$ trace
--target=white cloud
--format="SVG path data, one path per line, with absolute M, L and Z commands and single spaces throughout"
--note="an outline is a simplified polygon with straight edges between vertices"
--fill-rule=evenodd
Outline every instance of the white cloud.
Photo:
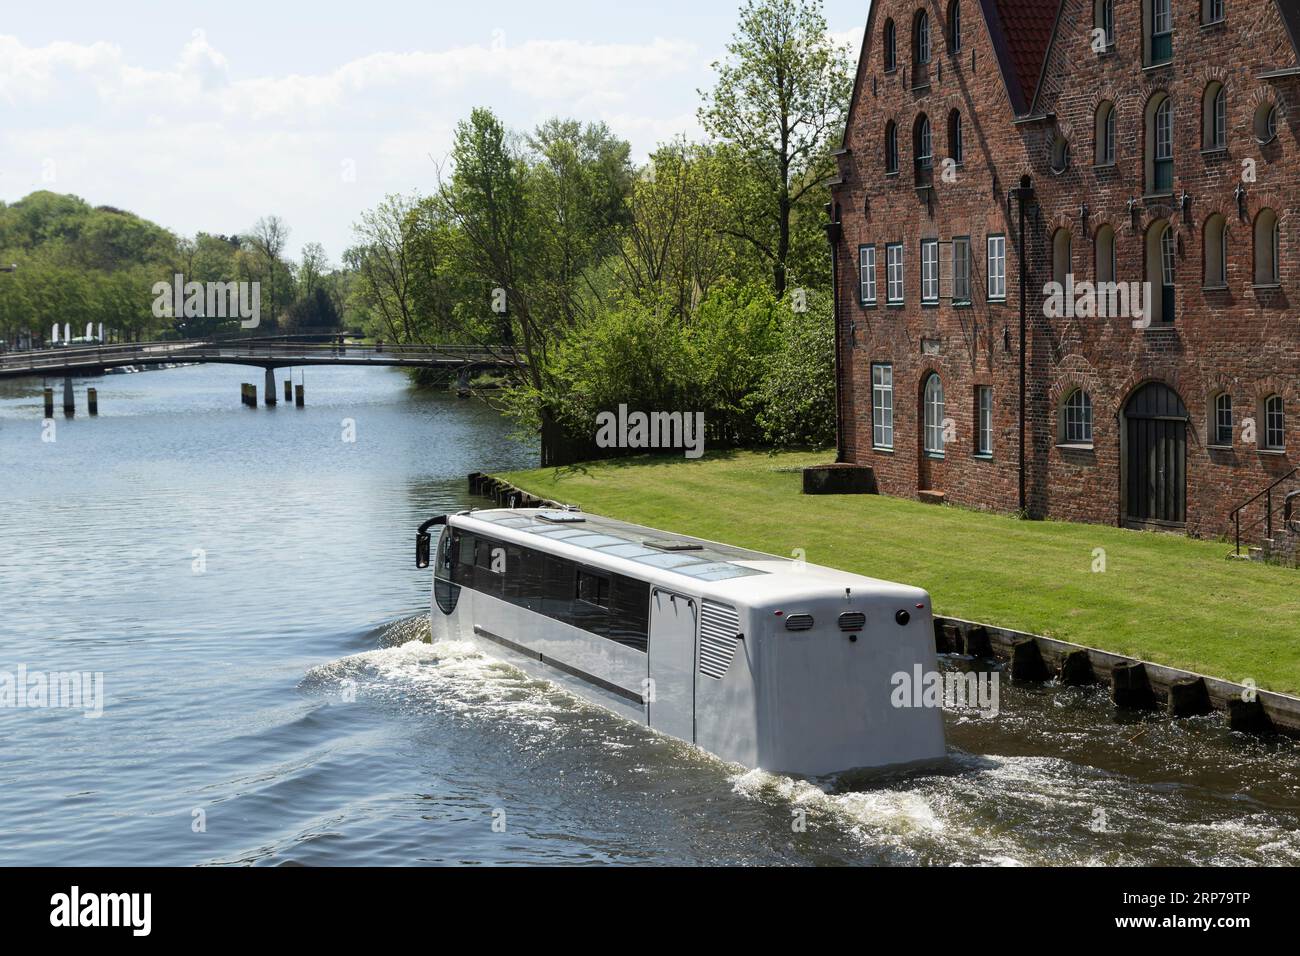
M 197 30 L 177 51 L 157 64 L 130 62 L 120 47 L 110 43 L 25 45 L 14 37 L 0 36 L 0 102 L 8 108 L 0 134 L 0 197 L 11 200 L 41 188 L 80 194 L 90 201 L 129 208 L 179 231 L 239 231 L 267 212 L 282 215 L 294 229 L 293 244 L 320 239 L 337 258 L 360 211 L 392 192 L 429 191 L 435 179 L 433 162 L 447 156 L 455 123 L 477 105 L 494 106 L 508 124 L 526 128 L 553 114 L 602 121 L 630 141 L 639 157 L 678 133 L 698 134 L 693 112 L 683 112 L 680 98 L 666 105 L 649 92 L 670 83 L 693 89 L 705 58 L 687 41 L 655 38 L 636 44 L 530 40 L 517 45 L 495 40 L 446 50 L 372 53 L 320 72 L 236 76 L 229 59 Z

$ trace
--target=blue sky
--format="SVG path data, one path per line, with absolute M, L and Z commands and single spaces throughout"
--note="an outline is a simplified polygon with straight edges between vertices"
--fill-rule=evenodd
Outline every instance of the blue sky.
M 182 233 L 243 231 L 260 215 L 276 213 L 289 222 L 293 254 L 307 241 L 321 241 L 334 261 L 351 241 L 351 223 L 387 193 L 431 192 L 455 123 L 475 105 L 490 105 L 512 126 L 527 129 L 553 114 L 603 120 L 630 142 L 638 159 L 678 132 L 696 136 L 697 88 L 710 86 L 710 63 L 721 56 L 734 26 L 739 0 L 483 2 L 318 2 L 311 4 L 240 0 L 209 4 L 134 0 L 100 3 L 13 0 L 0 15 L 0 199 L 12 201 L 38 188 L 75 193 L 94 203 L 125 207 Z M 869 3 L 825 0 L 830 32 L 858 47 Z

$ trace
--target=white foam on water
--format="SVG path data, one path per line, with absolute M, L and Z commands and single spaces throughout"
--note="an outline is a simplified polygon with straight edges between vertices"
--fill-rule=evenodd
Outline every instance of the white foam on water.
M 908 839 L 919 834 L 936 834 L 944 829 L 944 823 L 936 812 L 931 797 L 912 791 L 886 788 L 834 794 L 810 781 L 758 770 L 747 770 L 730 777 L 734 793 L 766 804 L 783 803 L 794 809 L 804 809 L 812 816 L 822 816 L 833 825 L 876 845 L 883 843 L 906 847 Z
M 570 696 L 558 693 L 552 685 L 534 679 L 508 664 L 483 655 L 469 642 L 440 642 L 435 645 L 418 640 L 367 651 L 314 667 L 305 676 L 303 686 L 322 688 L 333 697 L 353 692 L 358 700 L 373 699 L 421 708 L 430 706 L 464 716 L 491 719 L 509 717 L 512 726 L 550 729 L 560 713 L 572 709 Z

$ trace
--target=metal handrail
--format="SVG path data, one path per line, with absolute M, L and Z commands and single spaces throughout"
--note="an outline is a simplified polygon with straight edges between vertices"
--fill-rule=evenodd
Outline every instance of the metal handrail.
M 242 357 L 280 359 L 331 357 L 365 358 L 369 356 L 403 358 L 437 358 L 458 359 L 467 363 L 482 362 L 520 362 L 519 354 L 514 348 L 488 349 L 477 346 L 453 345 L 408 345 L 402 344 L 366 345 L 327 343 L 298 343 L 246 340 L 214 340 L 168 341 L 39 350 L 0 355 L 0 370 L 37 372 L 43 369 L 64 368 L 74 365 L 93 365 L 110 362 L 124 362 L 134 358 L 165 359 L 237 358 Z
M 1284 482 L 1292 478 L 1300 471 L 1300 466 L 1277 479 L 1266 488 L 1240 505 L 1229 514 L 1229 518 L 1234 521 L 1235 531 L 1235 554 L 1240 557 L 1241 547 L 1241 512 L 1261 498 L 1266 498 L 1264 517 L 1252 525 L 1247 525 L 1247 531 L 1263 522 L 1267 523 L 1266 537 L 1272 539 L 1272 492 Z

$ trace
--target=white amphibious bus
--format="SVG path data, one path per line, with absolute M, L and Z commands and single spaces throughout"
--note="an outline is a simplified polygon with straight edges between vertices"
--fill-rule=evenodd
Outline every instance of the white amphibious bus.
M 487 653 L 636 721 L 747 767 L 807 776 L 939 761 L 946 750 L 940 709 L 893 706 L 893 676 L 936 669 L 929 595 L 922 590 L 569 510 L 512 509 L 476 511 L 434 518 L 421 527 L 417 540 L 417 566 L 433 565 L 432 640 L 472 641 Z M 431 530 L 442 526 L 435 553 L 431 554 Z

